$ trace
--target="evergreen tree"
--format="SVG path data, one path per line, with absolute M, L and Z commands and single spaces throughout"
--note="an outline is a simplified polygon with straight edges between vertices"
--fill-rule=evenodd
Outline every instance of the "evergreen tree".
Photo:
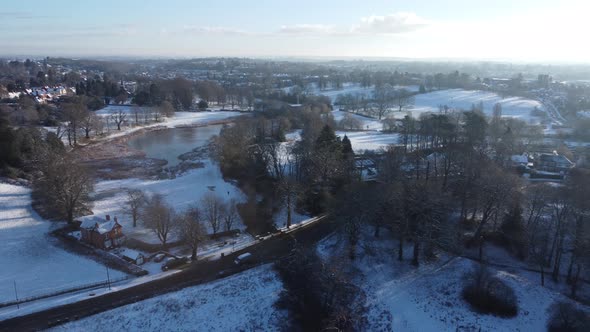
M 342 150 L 343 154 L 347 155 L 352 154 L 353 150 L 352 147 L 350 140 L 345 133 L 343 140 L 342 138 Z
M 527 245 L 527 237 L 525 224 L 522 215 L 522 208 L 518 200 L 505 216 L 501 227 L 502 235 L 507 245 L 513 253 L 515 253 L 519 258 L 523 259 L 526 257 L 528 248 Z

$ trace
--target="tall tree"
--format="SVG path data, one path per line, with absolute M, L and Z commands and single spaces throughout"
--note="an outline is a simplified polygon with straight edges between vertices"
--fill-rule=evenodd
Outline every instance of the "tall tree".
M 126 207 L 126 211 L 129 216 L 131 216 L 133 223 L 133 227 L 137 227 L 137 222 L 140 216 L 141 209 L 143 208 L 146 203 L 146 197 L 142 190 L 136 189 L 128 189 L 127 192 Z
M 148 201 L 144 206 L 141 213 L 144 225 L 154 233 L 161 242 L 163 247 L 166 247 L 169 236 L 176 228 L 176 218 L 174 209 L 166 203 L 163 196 L 158 194 L 156 194 L 146 200 Z
M 177 222 L 178 226 L 180 240 L 191 248 L 191 260 L 196 260 L 198 248 L 207 236 L 207 232 L 202 222 L 202 216 L 201 212 L 196 206 L 186 211 L 185 213 L 180 215 Z
M 34 181 L 34 190 L 42 199 L 45 205 L 69 222 L 72 223 L 75 217 L 88 211 L 90 206 L 90 200 L 89 196 L 93 189 L 94 180 L 89 171 L 84 167 L 78 164 L 71 156 L 65 153 L 57 153 L 51 150 L 47 150 L 40 153 L 38 164 L 39 171 L 37 176 Z
M 211 192 L 209 192 L 203 196 L 201 200 L 200 210 L 202 211 L 203 219 L 208 222 L 214 235 L 218 232 L 222 224 L 222 219 L 223 199 L 219 196 Z

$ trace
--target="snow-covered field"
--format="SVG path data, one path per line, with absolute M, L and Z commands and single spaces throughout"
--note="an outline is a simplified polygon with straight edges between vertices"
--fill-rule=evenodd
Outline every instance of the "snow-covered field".
M 282 283 L 270 265 L 264 265 L 214 282 L 185 289 L 115 309 L 55 328 L 51 331 L 207 331 L 278 331 L 286 316 L 285 312 L 277 310 L 274 305 L 282 289 Z
M 533 122 L 538 122 L 538 118 L 531 116 L 531 111 L 536 107 L 544 111 L 544 106 L 538 101 L 517 97 L 511 97 L 503 98 L 496 93 L 476 90 L 450 89 L 415 95 L 415 105 L 408 111 L 415 117 L 419 117 L 420 113 L 432 112 L 439 113 L 439 105 L 447 105 L 450 109 L 461 110 L 470 110 L 473 104 L 477 104 L 481 101 L 484 106 L 484 113 L 490 117 L 493 113 L 493 106 L 497 103 L 502 104 L 502 113 L 504 117 L 511 117 L 518 118 L 528 123 Z M 407 114 L 403 112 L 401 113 L 396 113 L 395 116 L 401 118 Z
M 368 231 L 363 234 L 358 257 L 351 268 L 353 279 L 366 293 L 368 312 L 368 331 L 421 331 L 428 332 L 448 331 L 452 332 L 458 329 L 464 331 L 544 331 L 549 317 L 548 309 L 556 300 L 567 301 L 566 297 L 548 287 L 541 287 L 538 274 L 515 269 L 508 271 L 490 268 L 490 272 L 513 288 L 518 299 L 519 312 L 516 317 L 507 319 L 489 315 L 476 314 L 462 298 L 461 294 L 464 276 L 474 268 L 477 263 L 463 258 L 454 258 L 444 255 L 436 261 L 431 263 L 423 262 L 418 269 L 411 265 L 411 245 L 405 249 L 405 261 L 400 263 L 396 259 L 396 244 L 385 236 L 377 239 Z M 334 257 L 345 257 L 347 253 L 345 246 L 346 241 L 336 234 L 320 242 L 318 252 L 323 259 L 338 260 Z
M 356 131 L 352 132 L 338 131 L 335 133 L 342 138 L 346 135 L 350 139 L 352 147 L 355 153 L 361 153 L 365 151 L 376 151 L 382 148 L 386 148 L 388 145 L 395 144 L 399 144 L 399 135 L 395 133 L 385 133 L 374 131 Z
M 334 104 L 339 95 L 352 94 L 356 95 L 360 95 L 368 97 L 372 97 L 374 87 L 363 87 L 357 83 L 344 83 L 342 89 L 337 89 L 319 90 L 315 84 L 312 88 L 312 94 L 323 95 L 329 97 Z M 419 91 L 419 86 L 415 85 L 409 86 L 394 86 L 395 89 L 405 89 L 409 91 L 415 92 Z
M 19 298 L 34 296 L 87 284 L 103 281 L 107 279 L 105 266 L 94 261 L 65 251 L 56 245 L 57 240 L 50 236 L 49 232 L 56 227 L 55 223 L 43 219 L 32 210 L 31 203 L 30 189 L 0 182 L 0 244 L 0 291 L 0 302 L 15 300 L 14 281 L 16 284 Z M 120 278 L 126 276 L 122 272 L 110 270 L 110 278 Z
M 234 199 L 238 202 L 245 201 L 245 196 L 239 188 L 228 182 L 224 181 L 218 165 L 214 164 L 209 160 L 204 160 L 204 167 L 191 170 L 173 179 L 153 180 L 147 180 L 134 178 L 130 179 L 102 181 L 97 183 L 93 194 L 94 202 L 93 212 L 97 216 L 103 217 L 108 214 L 112 216 L 117 216 L 125 234 L 150 243 L 159 243 L 157 237 L 149 230 L 139 225 L 135 228 L 132 227 L 132 220 L 124 214 L 127 189 L 140 189 L 149 195 L 160 194 L 164 196 L 166 201 L 180 213 L 194 205 L 198 205 L 202 197 L 207 193 L 212 192 L 226 200 Z M 244 225 L 238 220 L 233 228 L 245 229 Z M 92 215 L 80 219 L 92 218 Z
M 368 130 L 374 130 L 378 131 L 383 129 L 383 123 L 379 120 L 359 115 L 342 111 L 339 109 L 331 112 L 333 116 L 335 121 L 341 121 L 347 113 L 348 114 L 357 119 L 362 123 L 362 128 L 359 129 Z
M 536 107 L 542 111 L 546 111 L 544 105 L 539 101 L 518 97 L 508 97 L 504 98 L 493 92 L 477 90 L 451 89 L 447 89 L 428 93 L 415 95 L 415 101 L 413 106 L 406 111 L 402 112 L 392 112 L 391 116 L 398 118 L 402 118 L 409 113 L 414 117 L 418 117 L 423 113 L 432 112 L 439 113 L 439 106 L 445 105 L 454 110 L 470 110 L 472 105 L 482 102 L 484 106 L 484 112 L 490 117 L 493 112 L 493 106 L 497 103 L 502 105 L 502 113 L 504 117 L 512 117 L 522 119 L 523 121 L 537 123 L 539 122 L 539 118 L 531 115 L 531 111 Z M 353 92 L 360 92 L 371 95 L 373 88 L 362 88 L 356 85 L 345 85 L 344 90 L 322 91 L 318 91 L 319 94 L 325 95 L 331 97 L 333 102 L 338 95 Z M 361 119 L 368 125 L 370 130 L 382 130 L 378 120 L 371 121 L 371 119 Z M 337 111 L 334 114 L 335 119 L 339 120 L 344 116 Z M 406 87 L 413 91 L 418 91 L 412 87 Z

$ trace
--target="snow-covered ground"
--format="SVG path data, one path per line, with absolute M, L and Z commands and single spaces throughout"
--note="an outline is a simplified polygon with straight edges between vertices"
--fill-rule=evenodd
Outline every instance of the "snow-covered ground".
M 151 266 L 143 266 L 141 267 L 150 270 L 150 274 L 142 277 L 128 279 L 111 283 L 111 288 L 104 287 L 89 289 L 78 291 L 25 303 L 21 303 L 19 308 L 12 306 L 0 308 L 0 321 L 14 317 L 21 316 L 63 305 L 78 302 L 93 297 L 102 295 L 106 293 L 114 292 L 141 284 L 168 276 L 172 274 L 180 272 L 180 270 L 170 270 L 165 272 L 161 272 L 155 263 L 147 263 Z M 158 274 L 153 274 L 156 270 L 158 270 Z M 109 273 L 113 272 L 111 269 Z
M 383 129 L 383 123 L 379 120 L 359 115 L 342 111 L 339 109 L 331 112 L 333 116 L 335 121 L 341 121 L 347 113 L 348 114 L 357 119 L 362 123 L 362 127 L 359 129 L 368 130 L 373 130 L 378 131 Z
M 287 210 L 286 206 L 284 206 L 273 215 L 274 226 L 278 229 L 285 228 L 287 221 Z M 311 216 L 300 214 L 293 209 L 291 212 L 291 225 L 296 225 L 311 218 Z
M 171 330 L 180 331 L 279 331 L 281 322 L 286 319 L 286 313 L 275 308 L 274 305 L 282 289 L 282 283 L 277 274 L 269 264 L 214 282 L 185 289 L 115 309 L 55 328 L 51 331 L 166 331 Z
M 415 100 L 414 105 L 403 112 L 393 112 L 389 115 L 398 118 L 402 118 L 409 113 L 414 117 L 418 118 L 421 114 L 429 112 L 439 113 L 439 106 L 447 105 L 451 110 L 470 110 L 472 105 L 483 101 L 485 115 L 491 116 L 493 113 L 493 108 L 496 103 L 502 104 L 502 113 L 504 117 L 512 117 L 521 119 L 529 123 L 538 123 L 540 119 L 531 115 L 531 111 L 536 107 L 542 111 L 547 111 L 544 105 L 540 102 L 535 100 L 518 97 L 508 97 L 504 98 L 493 92 L 477 90 L 450 89 L 415 95 Z M 333 102 L 338 95 L 353 92 L 363 92 L 370 95 L 372 88 L 362 88 L 356 85 L 345 85 L 344 90 L 318 91 L 319 94 L 325 95 L 331 97 Z M 379 120 L 371 120 L 367 118 L 361 118 L 367 127 L 368 124 L 370 130 L 382 130 Z M 336 120 L 340 120 L 344 114 L 338 110 L 333 113 Z M 418 91 L 412 87 L 406 87 L 413 91 Z
M 124 126 L 121 131 L 111 130 L 106 137 L 111 138 L 123 136 L 142 129 L 143 128 L 164 127 L 171 128 L 196 125 L 204 125 L 227 119 L 233 117 L 244 115 L 245 113 L 225 111 L 217 111 L 213 112 L 175 112 L 174 116 L 167 118 L 163 118 L 163 121 L 135 127 L 129 126 Z M 97 114 L 103 116 L 107 116 L 115 111 L 121 110 L 129 114 L 127 120 L 128 125 L 134 124 L 130 113 L 132 112 L 132 107 L 121 106 L 117 105 L 110 105 L 96 112 Z
M 503 98 L 496 93 L 477 90 L 450 89 L 415 95 L 415 105 L 408 111 L 415 117 L 419 117 L 420 114 L 428 112 L 439 113 L 439 105 L 447 105 L 450 109 L 461 110 L 470 110 L 472 105 L 477 104 L 481 101 L 484 106 L 484 113 L 490 117 L 493 113 L 493 107 L 496 103 L 500 103 L 502 107 L 502 113 L 504 117 L 511 117 L 518 118 L 528 123 L 532 122 L 537 123 L 539 119 L 531 115 L 531 111 L 536 107 L 541 110 L 545 110 L 544 106 L 539 102 L 534 100 L 517 97 L 511 97 Z M 398 112 L 394 114 L 396 118 L 401 118 L 406 115 L 406 112 Z
M 357 83 L 352 83 L 344 83 L 342 89 L 333 89 L 321 90 L 315 85 L 312 86 L 311 91 L 313 94 L 326 96 L 330 98 L 333 104 L 335 102 L 339 95 L 351 94 L 356 95 L 360 95 L 368 97 L 372 97 L 374 89 L 374 86 L 368 87 L 363 87 Z M 415 92 L 419 91 L 419 85 L 403 86 L 397 85 L 393 87 L 396 89 L 405 89 L 409 91 Z
M 473 312 L 461 296 L 464 276 L 473 270 L 477 263 L 467 259 L 442 255 L 436 262 L 423 262 L 418 269 L 411 265 L 411 245 L 406 248 L 404 262 L 397 262 L 396 244 L 382 234 L 381 238 L 374 238 L 369 230 L 363 234 L 357 257 L 350 269 L 353 281 L 366 292 L 368 311 L 367 315 L 368 325 L 366 330 L 375 331 L 457 331 L 457 329 L 467 331 L 487 331 L 544 331 L 549 317 L 548 309 L 556 301 L 569 301 L 566 297 L 548 287 L 541 287 L 538 274 L 517 269 L 501 270 L 490 268 L 490 272 L 513 288 L 518 299 L 519 312 L 515 318 L 502 318 L 491 315 L 483 315 Z M 338 235 L 334 235 L 321 242 L 318 246 L 318 253 L 325 259 L 336 262 L 340 256 L 347 261 L 346 240 Z
M 388 145 L 395 144 L 399 144 L 399 135 L 396 133 L 385 133 L 374 131 L 356 131 L 352 132 L 338 131 L 335 133 L 342 138 L 346 135 L 350 139 L 352 147 L 355 153 L 361 153 L 365 151 L 376 151 L 382 148 L 386 148 Z
M 190 207 L 199 204 L 202 197 L 207 193 L 212 192 L 226 200 L 235 199 L 237 203 L 245 201 L 245 196 L 239 188 L 228 182 L 224 181 L 219 166 L 208 160 L 204 160 L 204 167 L 191 170 L 173 179 L 153 180 L 137 179 L 137 178 L 118 180 L 100 181 L 95 185 L 93 213 L 97 216 L 104 217 L 105 215 L 118 216 L 119 222 L 123 227 L 123 232 L 128 236 L 134 237 L 149 243 L 160 243 L 154 233 L 140 225 L 133 229 L 131 218 L 124 214 L 127 189 L 140 189 L 149 195 L 160 194 L 164 196 L 166 201 L 180 213 Z M 239 219 L 235 224 L 233 228 L 246 229 Z M 92 216 L 87 216 L 79 219 L 92 218 Z
M 105 281 L 107 278 L 105 266 L 87 258 L 70 253 L 57 246 L 57 240 L 47 234 L 58 225 L 43 219 L 32 209 L 31 202 L 30 189 L 0 182 L 0 244 L 0 286 L 0 302 L 15 300 L 14 283 L 15 281 L 19 298 L 41 295 L 82 285 Z M 125 277 L 124 273 L 118 271 L 110 270 L 110 277 L 115 279 Z

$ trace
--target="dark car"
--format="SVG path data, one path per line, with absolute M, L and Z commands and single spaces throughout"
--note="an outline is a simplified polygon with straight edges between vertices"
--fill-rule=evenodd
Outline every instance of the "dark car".
M 166 271 L 170 269 L 178 267 L 187 263 L 188 263 L 188 258 L 186 257 L 182 257 L 178 258 L 174 258 L 169 260 L 161 266 L 162 271 Z

